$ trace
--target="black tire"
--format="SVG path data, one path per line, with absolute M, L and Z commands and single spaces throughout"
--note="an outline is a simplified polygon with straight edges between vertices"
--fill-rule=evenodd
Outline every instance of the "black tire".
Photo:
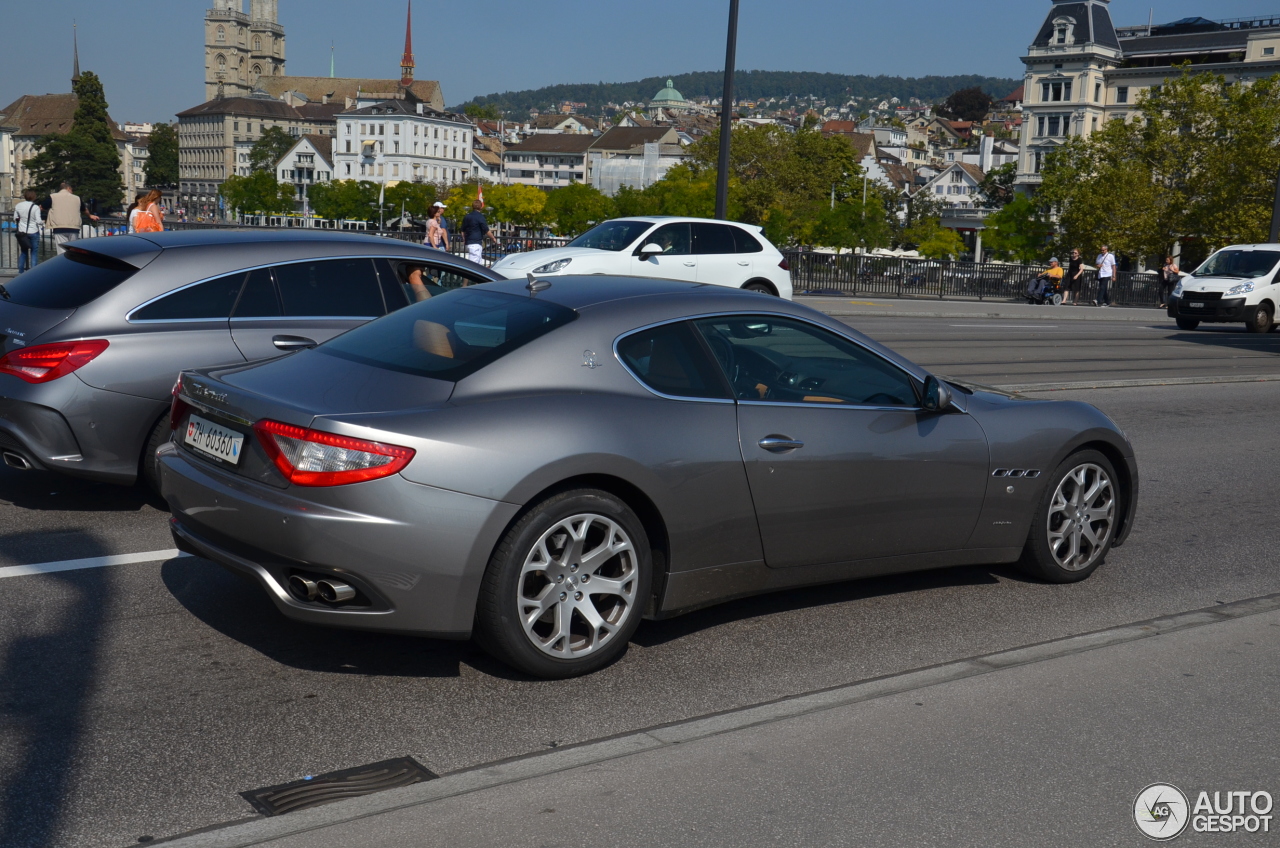
M 1113 465 L 1105 455 L 1095 450 L 1083 450 L 1073 454 L 1063 461 L 1049 478 L 1033 519 L 1018 567 L 1025 573 L 1045 581 L 1055 583 L 1070 583 L 1084 580 L 1101 565 L 1110 549 L 1124 506 L 1117 476 Z M 1079 555 L 1071 555 L 1071 545 L 1066 538 L 1074 527 L 1070 501 L 1066 501 L 1066 509 L 1054 508 L 1060 488 L 1070 491 L 1079 488 L 1075 478 L 1083 476 L 1090 487 L 1104 475 L 1107 482 L 1105 488 L 1101 487 L 1093 498 L 1073 515 L 1078 516 L 1092 504 L 1094 509 L 1109 502 L 1109 518 L 1105 523 L 1105 535 L 1098 540 L 1101 520 L 1088 520 L 1090 536 L 1079 535 L 1075 541 Z M 1062 534 L 1062 543 L 1056 549 L 1051 539 L 1055 531 Z M 1063 564 L 1063 546 L 1066 546 L 1068 565 Z M 1088 552 L 1080 550 L 1083 545 L 1088 545 Z
M 168 412 L 161 417 L 153 428 L 147 440 L 139 463 L 139 480 L 153 493 L 160 497 L 160 484 L 158 464 L 155 457 L 157 451 L 162 445 L 170 440 L 172 432 Z
M 1177 325 L 1180 330 L 1189 331 L 1195 330 L 1201 322 L 1197 319 L 1177 317 L 1176 320 Z
M 1271 332 L 1274 323 L 1274 313 L 1270 305 L 1265 303 L 1246 309 L 1245 314 L 1246 330 L 1251 333 L 1264 334 Z
M 750 282 L 741 287 L 745 290 L 772 296 L 776 296 L 776 294 L 768 284 L 760 282 Z
M 539 678 L 560 679 L 591 673 L 607 665 L 624 652 L 648 605 L 652 575 L 651 555 L 647 536 L 637 515 L 620 499 L 602 490 L 580 489 L 558 493 L 533 506 L 506 532 L 492 554 L 480 589 L 476 617 L 476 637 L 481 647 L 500 660 L 525 673 Z M 581 526 L 584 552 L 604 550 L 602 545 L 592 546 L 607 536 L 610 545 L 624 537 L 628 547 L 590 567 L 569 561 L 572 541 L 564 526 L 580 519 L 590 522 Z M 619 593 L 589 591 L 607 580 L 631 593 L 629 602 Z M 546 613 L 525 623 L 523 606 L 531 614 L 537 610 L 541 598 Z M 582 611 L 593 612 L 610 630 L 592 626 Z M 537 569 L 542 550 L 552 557 L 547 569 Z M 568 628 L 560 626 L 564 616 L 568 616 Z

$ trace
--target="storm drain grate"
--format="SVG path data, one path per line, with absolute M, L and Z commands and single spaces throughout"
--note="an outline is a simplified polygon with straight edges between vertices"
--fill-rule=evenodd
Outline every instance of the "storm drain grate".
M 241 796 L 263 815 L 276 816 L 333 802 L 436 779 L 438 776 L 411 758 L 403 757 L 325 774 L 276 786 L 243 792 Z

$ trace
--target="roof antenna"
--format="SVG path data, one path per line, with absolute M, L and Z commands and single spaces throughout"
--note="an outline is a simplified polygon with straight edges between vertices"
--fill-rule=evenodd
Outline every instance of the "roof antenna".
M 533 273 L 529 272 L 527 275 L 528 282 L 526 288 L 531 292 L 530 297 L 536 297 L 537 293 L 549 289 L 553 284 L 547 280 L 540 280 L 536 279 Z

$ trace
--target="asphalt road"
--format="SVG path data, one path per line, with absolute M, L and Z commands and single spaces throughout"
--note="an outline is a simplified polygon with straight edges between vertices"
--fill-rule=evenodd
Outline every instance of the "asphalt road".
M 1125 428 L 1136 445 L 1143 474 L 1142 504 L 1134 534 L 1088 582 L 1067 587 L 1028 582 L 1011 569 L 969 568 L 823 587 L 740 601 L 665 622 L 644 624 L 623 660 L 588 679 L 551 683 L 521 679 L 466 644 L 324 630 L 287 622 L 255 587 L 200 559 L 187 559 L 0 579 L 0 846 L 122 846 L 251 816 L 239 792 L 407 754 L 439 773 L 821 688 L 1125 623 L 1280 591 L 1280 576 L 1269 564 L 1280 382 L 1134 388 L 1059 394 L 1096 403 Z M 1280 373 L 1272 336 L 1256 340 L 1235 332 L 1186 334 L 1121 325 L 1020 329 L 1011 321 L 850 319 L 851 323 L 938 371 L 994 384 L 1058 380 L 1062 363 L 1114 375 L 1228 374 L 1243 340 L 1258 356 L 1253 374 Z M 0 566 L 170 548 L 163 512 L 136 492 L 0 470 Z

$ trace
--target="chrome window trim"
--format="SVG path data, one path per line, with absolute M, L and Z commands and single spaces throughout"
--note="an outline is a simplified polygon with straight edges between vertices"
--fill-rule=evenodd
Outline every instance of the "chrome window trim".
M 628 374 L 632 376 L 644 389 L 659 397 L 672 400 L 711 403 L 724 403 L 805 408 L 832 408 L 880 411 L 925 411 L 923 406 L 891 406 L 844 404 L 831 404 L 740 399 L 718 399 L 674 396 L 665 394 L 650 387 L 628 366 L 620 355 L 618 348 L 621 340 L 637 333 L 669 324 L 702 320 L 720 317 L 773 317 L 796 321 L 820 330 L 833 333 L 841 338 L 904 372 L 913 381 L 920 379 L 908 370 L 886 358 L 857 341 L 829 328 L 803 318 L 782 313 L 765 313 L 758 310 L 742 310 L 726 312 L 720 311 L 666 319 L 637 327 L 618 334 L 613 343 L 614 357 Z
M 134 314 L 157 301 L 192 287 L 228 276 L 249 273 L 253 271 L 306 262 L 346 259 L 382 259 L 421 262 L 428 264 L 437 257 L 415 257 L 393 254 L 350 254 L 320 256 L 303 259 L 276 261 L 219 273 L 176 288 L 156 296 L 133 308 L 126 313 L 125 319 L 127 323 L 142 325 L 200 322 L 204 323 L 234 320 L 270 320 L 274 318 L 287 319 L 291 316 L 271 316 L 256 318 L 199 318 L 177 319 L 134 319 Z M 332 320 L 351 320 L 347 316 L 331 316 Z M 455 265 L 452 269 L 461 274 L 465 269 Z M 317 318 L 320 316 L 299 316 L 303 318 Z M 381 316 L 361 317 L 366 320 Z M 452 255 L 437 251 L 446 257 Z

